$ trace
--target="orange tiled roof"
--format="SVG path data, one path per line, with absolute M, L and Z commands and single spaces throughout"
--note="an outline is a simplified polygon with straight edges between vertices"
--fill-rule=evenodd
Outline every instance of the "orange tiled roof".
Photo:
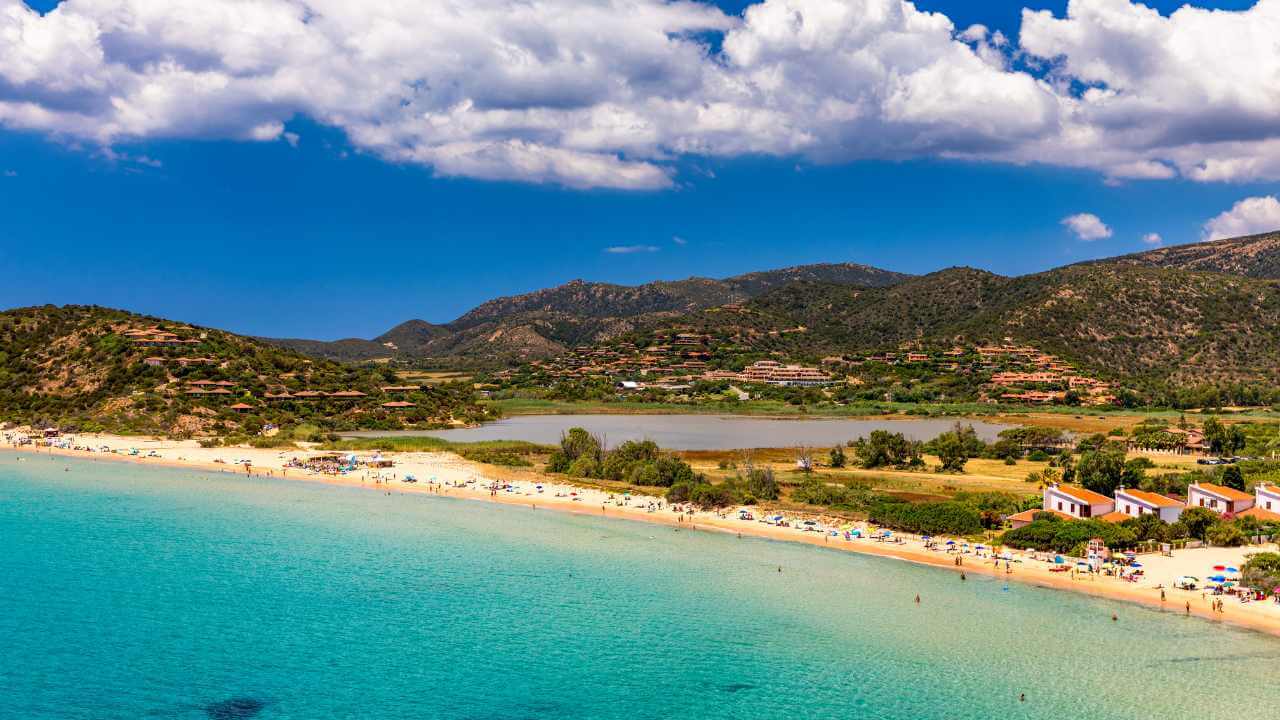
M 1199 483 L 1194 486 L 1210 493 L 1214 494 L 1232 501 L 1247 500 L 1252 500 L 1255 496 L 1234 489 L 1214 484 L 1206 483 Z
M 1086 504 L 1110 503 L 1114 502 L 1111 498 L 1078 486 L 1060 485 L 1056 487 L 1057 490 Z
M 1117 494 L 1122 493 L 1149 505 L 1157 507 L 1174 507 L 1183 506 L 1182 502 L 1173 499 L 1159 494 L 1126 488 L 1122 490 L 1118 490 Z
M 1252 517 L 1265 522 L 1280 522 L 1280 513 L 1267 510 L 1257 506 L 1255 506 L 1236 514 L 1236 517 Z
M 1035 508 L 1008 516 L 1006 519 L 1010 521 L 1025 521 L 1029 522 L 1033 521 L 1036 514 L 1047 512 L 1055 515 L 1064 520 L 1075 520 L 1075 517 L 1059 511 L 1049 509 Z
M 1114 511 L 1097 517 L 1094 519 L 1112 523 L 1119 523 L 1134 516 L 1127 515 L 1120 512 Z

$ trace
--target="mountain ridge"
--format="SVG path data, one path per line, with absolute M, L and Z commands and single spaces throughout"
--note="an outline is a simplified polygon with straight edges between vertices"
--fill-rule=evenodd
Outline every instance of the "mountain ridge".
M 911 276 L 856 263 L 820 263 L 753 272 L 722 279 L 695 277 L 673 281 L 656 281 L 632 286 L 576 279 L 557 286 L 488 300 L 448 323 L 436 324 L 411 319 L 370 340 L 348 339 L 327 342 L 302 339 L 260 339 L 318 357 L 334 360 L 355 361 L 398 358 L 462 357 L 516 359 L 554 356 L 577 344 L 604 341 L 636 328 L 635 317 L 676 316 L 710 307 L 745 302 L 765 292 L 795 281 L 818 280 L 858 286 L 882 286 L 898 282 Z

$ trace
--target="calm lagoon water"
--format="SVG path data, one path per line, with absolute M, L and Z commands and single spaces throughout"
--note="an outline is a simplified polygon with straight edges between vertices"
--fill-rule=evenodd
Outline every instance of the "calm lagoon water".
M 738 416 L 682 415 L 588 415 L 516 416 L 473 428 L 435 431 L 352 432 L 349 436 L 432 436 L 454 441 L 519 440 L 554 445 L 568 428 L 581 427 L 605 437 L 610 446 L 628 440 L 651 439 L 663 448 L 679 450 L 723 450 L 744 448 L 830 446 L 858 438 L 880 429 L 903 433 L 910 438 L 927 441 L 952 428 L 956 421 L 944 419 L 880 420 L 826 419 L 799 420 Z M 1008 426 L 966 420 L 984 440 L 994 440 L 998 432 Z
M 710 718 L 976 719 L 1005 718 L 1275 718 L 1280 696 L 1275 674 L 1280 640 L 1169 614 L 975 576 L 963 584 L 952 572 L 816 548 L 461 500 L 224 475 L 0 454 L 0 717 L 78 719 L 277 719 Z

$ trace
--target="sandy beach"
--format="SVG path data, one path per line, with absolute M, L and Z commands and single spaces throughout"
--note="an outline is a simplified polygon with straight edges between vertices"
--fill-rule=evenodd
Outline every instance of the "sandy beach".
M 1240 567 L 1248 554 L 1278 547 L 1202 548 L 1177 551 L 1170 557 L 1150 553 L 1139 556 L 1145 574 L 1136 582 L 1103 575 L 1051 571 L 1053 557 L 1038 553 L 1012 552 L 1012 562 L 998 560 L 982 551 L 946 552 L 945 538 L 933 538 L 932 548 L 916 537 L 901 534 L 895 543 L 864 538 L 847 539 L 824 532 L 798 529 L 803 516 L 787 516 L 793 527 L 781 527 L 754 520 L 739 520 L 736 509 L 723 515 L 705 511 L 681 512 L 659 498 L 636 495 L 626 496 L 549 481 L 499 479 L 491 469 L 447 453 L 386 453 L 394 468 L 360 470 L 343 475 L 323 474 L 287 466 L 291 458 L 304 458 L 315 453 L 300 449 L 202 448 L 195 442 L 105 435 L 79 435 L 75 444 L 95 448 L 94 452 L 38 446 L 7 447 L 25 461 L 39 462 L 41 458 L 77 457 L 88 460 L 186 468 L 370 488 L 392 494 L 427 493 L 541 509 L 607 516 L 671 526 L 680 529 L 715 531 L 794 542 L 900 559 L 950 569 L 957 573 L 983 573 L 1021 582 L 1140 604 L 1177 614 L 1189 614 L 1280 636 L 1280 604 L 1270 601 L 1243 603 L 1233 596 L 1222 596 L 1224 609 L 1213 610 L 1214 595 L 1199 590 L 1186 591 L 1173 588 L 1174 580 L 1183 574 L 1207 579 L 1215 565 Z M 405 476 L 416 477 L 416 483 L 404 483 Z M 491 488 L 495 483 L 504 487 L 494 492 Z

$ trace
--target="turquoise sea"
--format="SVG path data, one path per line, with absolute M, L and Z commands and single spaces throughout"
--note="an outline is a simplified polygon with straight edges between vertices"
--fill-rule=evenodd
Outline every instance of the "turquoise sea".
M 461 500 L 236 476 L 0 453 L 0 718 L 328 719 L 739 718 L 949 719 L 987 718 L 1275 718 L 1280 716 L 1280 640 L 1157 611 L 974 576 L 962 583 L 952 572 L 810 547 Z

